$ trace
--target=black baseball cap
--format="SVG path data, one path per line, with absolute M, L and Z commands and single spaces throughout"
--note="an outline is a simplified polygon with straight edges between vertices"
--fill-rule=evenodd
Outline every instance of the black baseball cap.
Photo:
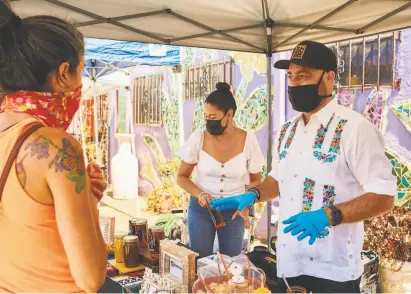
M 301 66 L 316 69 L 320 69 L 326 71 L 332 71 L 337 72 L 337 60 L 336 56 L 332 50 L 323 44 L 318 42 L 312 41 L 303 41 L 295 47 L 292 53 L 292 56 L 290 60 L 280 60 L 275 63 L 273 67 L 280 69 L 288 69 L 291 62 L 292 63 Z

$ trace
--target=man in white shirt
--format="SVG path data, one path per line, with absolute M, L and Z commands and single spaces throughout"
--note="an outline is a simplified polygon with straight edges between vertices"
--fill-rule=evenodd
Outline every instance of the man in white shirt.
M 288 97 L 294 109 L 302 113 L 284 125 L 278 133 L 272 160 L 272 171 L 259 187 L 252 188 L 244 194 L 210 202 L 211 207 L 220 210 L 236 208 L 240 211 L 257 201 L 268 201 L 280 195 L 279 222 L 277 248 L 277 269 L 280 287 L 279 291 L 286 291 L 282 278 L 286 278 L 290 285 L 303 286 L 307 291 L 318 292 L 358 293 L 363 267 L 361 256 L 364 236 L 363 221 L 387 212 L 393 208 L 395 196 L 397 192 L 396 179 L 392 174 L 392 167 L 384 152 L 384 141 L 382 135 L 373 125 L 357 112 L 339 105 L 332 95 L 337 68 L 337 62 L 335 54 L 323 44 L 311 41 L 304 41 L 294 48 L 291 60 L 282 60 L 275 63 L 276 68 L 288 70 Z

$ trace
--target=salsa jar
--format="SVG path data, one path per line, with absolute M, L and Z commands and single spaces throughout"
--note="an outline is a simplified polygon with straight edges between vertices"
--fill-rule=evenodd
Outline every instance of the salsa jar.
M 152 257 L 158 258 L 160 253 L 160 241 L 164 239 L 165 239 L 165 235 L 164 230 L 162 227 L 158 226 L 154 226 L 149 229 L 149 246 L 150 252 Z
M 147 220 L 145 219 L 140 219 L 136 218 L 138 219 L 133 219 L 129 221 L 130 235 L 134 235 L 138 237 L 138 244 L 140 248 L 143 248 L 148 246 L 148 229 Z
M 134 223 L 140 219 L 137 218 L 132 218 L 134 219 L 130 219 L 129 222 L 129 235 L 136 235 L 135 229 L 135 225 Z
M 124 246 L 123 244 L 124 250 L 124 262 L 126 267 L 129 268 L 137 267 L 140 263 L 138 243 L 138 239 L 137 236 L 131 235 L 123 237 Z
M 118 232 L 120 233 L 116 233 L 114 242 L 115 250 L 115 259 L 117 263 L 124 263 L 124 237 L 128 235 L 127 233 L 123 232 Z

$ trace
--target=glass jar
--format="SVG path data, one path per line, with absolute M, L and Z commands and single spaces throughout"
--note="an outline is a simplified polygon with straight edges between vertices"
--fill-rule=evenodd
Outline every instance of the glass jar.
M 147 220 L 145 219 L 138 219 L 134 221 L 134 228 L 135 234 L 138 238 L 138 244 L 140 248 L 142 248 L 147 247 L 148 243 L 148 229 Z
M 130 219 L 129 222 L 129 235 L 136 235 L 135 228 L 135 222 L 139 220 L 138 218 L 132 218 L 134 219 Z
M 132 236 L 126 236 L 123 238 L 124 246 L 123 244 L 124 250 L 124 262 L 126 267 L 129 268 L 137 267 L 140 263 L 139 258 L 138 240 L 137 236 L 130 235 Z
M 158 226 L 154 226 L 149 229 L 149 244 L 150 252 L 152 257 L 158 258 L 160 253 L 160 241 L 164 239 L 165 239 L 165 235 L 164 230 L 162 227 Z
M 115 238 L 114 244 L 115 246 L 115 259 L 117 263 L 124 263 L 124 237 L 127 236 L 127 233 L 123 232 L 118 232 L 120 233 L 116 233 Z

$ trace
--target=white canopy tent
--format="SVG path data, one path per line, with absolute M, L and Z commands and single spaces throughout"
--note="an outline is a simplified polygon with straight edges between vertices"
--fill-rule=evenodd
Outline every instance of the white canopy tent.
M 271 87 L 271 61 L 272 53 L 291 49 L 300 41 L 308 39 L 328 43 L 411 27 L 411 0 L 243 0 L 210 0 L 204 1 L 182 0 L 153 0 L 135 1 L 98 0 L 14 0 L 11 5 L 21 17 L 43 14 L 52 15 L 73 21 L 87 37 L 177 45 L 264 53 L 267 57 L 268 97 L 268 109 L 272 110 Z M 271 170 L 272 124 L 272 113 L 268 110 L 268 123 L 269 127 L 268 142 L 267 169 Z M 269 214 L 272 208 L 268 207 Z

